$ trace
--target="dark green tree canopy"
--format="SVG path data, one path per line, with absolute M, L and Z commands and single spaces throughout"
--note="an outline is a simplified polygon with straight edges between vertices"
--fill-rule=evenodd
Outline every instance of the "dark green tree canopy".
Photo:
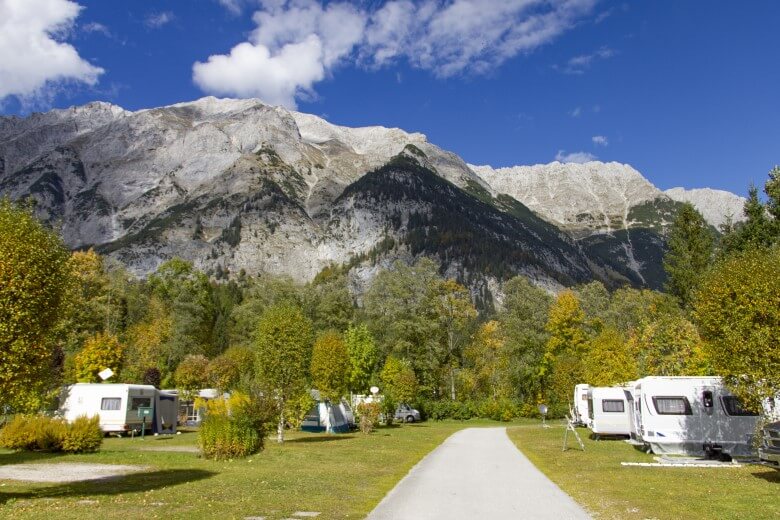
M 669 232 L 668 249 L 664 259 L 664 267 L 667 274 L 666 289 L 672 294 L 678 297 L 684 306 L 688 305 L 702 275 L 711 263 L 714 249 L 714 236 L 708 225 L 700 213 L 689 203 L 684 203 Z

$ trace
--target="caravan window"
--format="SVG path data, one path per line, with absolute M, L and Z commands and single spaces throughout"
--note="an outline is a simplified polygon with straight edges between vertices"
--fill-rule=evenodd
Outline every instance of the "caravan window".
M 620 400 L 602 400 L 602 408 L 603 412 L 621 413 L 625 413 L 624 401 Z
M 661 415 L 692 415 L 692 412 L 690 404 L 687 398 L 683 396 L 671 396 L 667 397 L 653 397 L 652 399 L 657 413 Z
M 101 403 L 101 410 L 105 410 L 109 411 L 120 410 L 121 408 L 121 398 L 102 398 Z
M 758 414 L 744 408 L 738 398 L 734 396 L 721 396 L 721 402 L 723 407 L 727 415 L 732 416 L 757 416 Z
M 131 400 L 131 406 L 130 411 L 137 411 L 139 407 L 151 407 L 151 398 L 147 397 L 144 398 L 134 397 Z

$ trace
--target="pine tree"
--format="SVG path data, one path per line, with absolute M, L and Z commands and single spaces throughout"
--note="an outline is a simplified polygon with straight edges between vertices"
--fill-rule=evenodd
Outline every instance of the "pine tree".
M 667 276 L 666 289 L 680 300 L 683 306 L 688 306 L 703 274 L 711 263 L 714 247 L 713 235 L 701 214 L 689 203 L 685 203 L 681 209 L 670 230 L 668 242 L 668 250 L 664 258 L 664 266 Z

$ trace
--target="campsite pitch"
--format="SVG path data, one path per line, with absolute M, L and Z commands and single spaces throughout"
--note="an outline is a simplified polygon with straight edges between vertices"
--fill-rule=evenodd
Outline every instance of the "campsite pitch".
M 48 464 L 77 463 L 144 466 L 144 470 L 105 479 L 74 482 L 26 482 L 15 480 L 0 480 L 0 518 L 39 518 L 49 520 L 55 514 L 58 520 L 92 518 L 150 518 L 181 519 L 220 518 L 280 520 L 286 518 L 363 519 L 416 463 L 454 432 L 467 426 L 497 424 L 489 421 L 463 423 L 447 421 L 384 427 L 369 435 L 358 433 L 336 435 L 289 432 L 287 442 L 281 446 L 269 439 L 265 451 L 247 458 L 229 461 L 204 460 L 192 452 L 197 443 L 196 433 L 140 439 L 107 438 L 100 452 L 93 454 L 69 455 L 38 453 L 16 453 L 0 450 L 0 469 L 15 464 Z M 315 518 L 300 513 L 320 513 Z
M 0 480 L 9 480 L 56 483 L 106 479 L 113 477 L 119 477 L 123 475 L 148 469 L 146 466 L 128 465 L 74 463 L 63 462 L 59 463 L 18 464 L 0 466 Z
M 583 452 L 576 448 L 561 452 L 564 427 L 559 423 L 546 430 L 535 424 L 508 428 L 509 436 L 526 456 L 555 483 L 599 519 L 653 519 L 662 520 L 693 519 L 731 519 L 738 520 L 780 518 L 780 471 L 756 465 L 747 464 L 719 468 L 623 466 L 621 462 L 656 463 L 654 455 L 641 452 L 622 440 L 590 440 L 587 429 L 578 429 L 587 450 Z

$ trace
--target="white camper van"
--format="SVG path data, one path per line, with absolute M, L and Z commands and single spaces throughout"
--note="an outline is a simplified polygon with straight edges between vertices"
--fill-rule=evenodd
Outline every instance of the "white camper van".
M 629 414 L 629 408 L 623 387 L 590 387 L 588 395 L 588 405 L 590 416 L 589 426 L 595 436 L 629 436 L 631 432 L 631 418 Z
M 586 384 L 579 384 L 574 387 L 573 404 L 572 410 L 573 416 L 572 418 L 576 426 L 581 426 L 590 427 L 589 395 L 590 385 Z
M 155 408 L 158 392 L 154 386 L 147 385 L 78 383 L 64 388 L 60 401 L 59 413 L 68 421 L 74 421 L 77 417 L 85 415 L 91 417 L 96 415 L 100 416 L 100 427 L 106 433 L 126 433 L 134 430 L 141 431 L 143 419 L 137 414 L 140 407 Z M 150 433 L 153 429 L 154 418 L 149 416 L 146 420 L 146 427 Z
M 724 454 L 730 456 L 749 456 L 753 454 L 752 441 L 758 419 L 757 415 L 744 409 L 737 398 L 730 393 L 719 377 L 644 377 L 624 389 L 631 417 L 632 439 L 646 445 L 656 454 L 674 454 L 719 456 Z

